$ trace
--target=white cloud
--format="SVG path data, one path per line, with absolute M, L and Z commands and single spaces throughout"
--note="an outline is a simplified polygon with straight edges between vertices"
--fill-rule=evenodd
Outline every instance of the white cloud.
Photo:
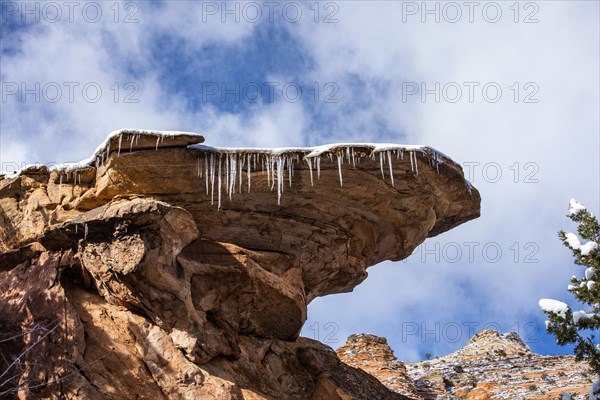
M 402 23 L 402 8 L 410 2 L 338 2 L 337 24 L 316 23 L 310 18 L 285 26 L 303 47 L 289 51 L 303 51 L 314 67 L 296 71 L 303 82 L 337 83 L 339 104 L 317 103 L 312 116 L 304 104 L 280 100 L 274 103 L 247 105 L 242 113 L 221 111 L 209 105 L 191 111 L 185 98 L 168 91 L 158 72 L 160 64 L 177 65 L 190 70 L 215 60 L 205 59 L 176 60 L 153 57 L 161 48 L 179 46 L 186 56 L 208 45 L 241 45 L 255 33 L 255 23 L 223 23 L 213 16 L 203 22 L 202 7 L 192 2 L 164 2 L 160 8 L 142 2 L 134 24 L 115 23 L 108 18 L 97 24 L 83 23 L 35 24 L 28 30 L 19 32 L 21 50 L 2 56 L 2 81 L 31 84 L 57 82 L 66 90 L 63 82 L 99 83 L 104 94 L 96 104 L 84 100 L 79 89 L 75 102 L 20 102 L 14 98 L 2 103 L 2 162 L 74 161 L 85 157 L 108 132 L 121 128 L 184 129 L 204 133 L 210 145 L 286 146 L 337 141 L 408 141 L 433 145 L 460 162 L 480 162 L 471 179 L 482 194 L 482 218 L 436 238 L 441 243 L 473 241 L 501 244 L 505 254 L 496 265 L 480 259 L 479 263 L 435 264 L 412 261 L 375 267 L 370 278 L 352 293 L 320 299 L 310 308 L 309 324 L 335 316 L 342 334 L 364 329 L 388 337 L 400 355 L 410 359 L 419 355 L 397 339 L 402 322 L 486 320 L 516 323 L 539 316 L 538 297 L 560 297 L 575 268 L 554 233 L 568 224 L 565 215 L 568 199 L 574 197 L 598 211 L 599 148 L 598 2 L 538 2 L 537 24 L 513 23 L 509 3 L 502 3 L 503 18 L 498 24 L 487 23 L 478 13 L 474 23 L 421 23 L 417 15 Z M 402 97 L 409 82 L 424 83 L 430 88 L 456 81 L 463 90 L 463 99 L 454 105 L 446 100 L 419 102 L 419 95 Z M 525 253 L 523 246 L 530 242 L 539 245 L 538 264 L 513 263 L 510 247 L 514 241 L 521 247 L 520 262 Z M 504 92 L 498 104 L 483 100 L 480 88 L 486 83 L 497 83 Z M 498 183 L 491 183 L 481 168 L 492 161 L 499 164 L 503 175 Z M 523 103 L 527 82 L 537 84 L 539 104 Z M 126 82 L 136 83 L 138 103 L 123 103 Z M 479 82 L 475 100 L 470 104 L 465 82 Z M 446 342 L 434 343 L 438 352 L 452 350 L 457 344 Z M 513 82 L 519 83 L 519 102 L 513 102 Z M 119 82 L 119 99 L 115 103 L 113 83 Z M 152 43 L 149 38 L 168 38 L 164 43 Z M 539 183 L 524 183 L 527 173 Z M 275 77 L 286 82 L 290 77 Z
M 327 116 L 348 128 L 383 119 L 392 130 L 406 133 L 412 141 L 431 145 L 445 152 L 459 162 L 478 162 L 472 179 L 482 194 L 482 218 L 436 238 L 442 245 L 453 242 L 499 243 L 504 253 L 498 264 L 479 259 L 479 264 L 467 263 L 431 265 L 412 261 L 395 265 L 403 272 L 387 270 L 384 280 L 375 282 L 371 276 L 354 294 L 345 296 L 344 309 L 358 310 L 355 316 L 341 319 L 355 328 L 359 319 L 367 329 L 382 316 L 390 318 L 385 331 L 397 339 L 398 333 L 391 328 L 393 320 L 464 321 L 469 318 L 487 318 L 507 324 L 537 317 L 537 298 L 545 296 L 568 295 L 564 290 L 568 277 L 576 271 L 569 254 L 556 238 L 556 231 L 569 223 L 565 216 L 568 199 L 573 195 L 595 203 L 593 208 L 598 209 L 598 185 L 600 169 L 598 163 L 599 135 L 598 26 L 597 21 L 598 3 L 539 3 L 538 24 L 514 24 L 508 2 L 503 9 L 506 17 L 495 25 L 478 19 L 473 23 L 422 23 L 418 17 L 401 24 L 402 2 L 341 3 L 340 23 L 333 26 L 305 26 L 300 35 L 316 59 L 317 69 L 310 72 L 312 78 L 337 81 L 342 92 L 359 80 L 389 88 L 372 97 L 365 115 L 332 114 Z M 402 82 L 426 83 L 428 89 L 456 81 L 463 89 L 463 99 L 469 94 L 463 82 L 496 83 L 504 90 L 499 103 L 486 102 L 479 91 L 473 102 L 434 101 L 430 93 L 422 103 L 418 95 L 408 97 L 416 100 L 405 102 L 402 97 Z M 310 315 L 331 315 L 339 312 L 339 304 L 325 297 L 312 306 Z M 537 104 L 525 104 L 522 97 L 537 88 Z M 525 264 L 522 258 L 536 250 L 537 263 Z M 439 343 L 428 343 L 444 351 L 452 350 L 455 344 Z M 501 167 L 502 177 L 497 183 L 493 183 L 496 164 Z M 509 248 L 515 241 L 520 249 L 517 264 L 513 260 L 515 250 Z M 519 83 L 519 102 L 514 102 L 513 82 Z M 468 281 L 473 291 L 462 294 L 461 284 Z M 525 178 L 538 179 L 539 183 L 524 183 Z M 486 176 L 483 168 L 490 163 Z
M 155 64 L 169 60 L 153 59 L 152 52 L 160 51 L 150 39 L 157 37 L 169 38 L 168 46 L 183 45 L 184 52 L 195 51 L 210 43 L 231 44 L 239 42 L 252 33 L 256 25 L 249 23 L 223 23 L 214 16 L 202 21 L 202 6 L 194 2 L 164 2 L 160 8 L 146 3 L 120 3 L 120 13 L 117 18 L 114 13 L 114 3 L 96 3 L 101 5 L 102 20 L 92 24 L 83 18 L 81 9 L 75 9 L 73 23 L 68 21 L 68 8 L 62 9 L 63 17 L 59 23 L 50 23 L 44 19 L 13 35 L 21 40 L 12 40 L 10 44 L 20 43 L 17 51 L 2 56 L 2 76 L 3 88 L 1 133 L 3 146 L 0 150 L 3 168 L 12 170 L 14 163 L 21 165 L 25 163 L 73 161 L 86 158 L 107 133 L 120 128 L 177 129 L 184 127 L 202 126 L 211 132 L 213 128 L 201 123 L 208 116 L 226 121 L 230 116 L 208 111 L 189 110 L 184 99 L 166 91 Z M 273 108 L 281 113 L 275 118 L 269 108 L 251 118 L 255 126 L 254 137 L 245 143 L 265 143 L 262 134 L 273 136 L 273 126 L 298 113 L 297 107 L 275 104 Z M 11 94 L 15 85 L 38 94 L 26 94 L 23 100 L 19 93 Z M 237 139 L 244 128 L 244 118 L 237 117 Z M 137 23 L 122 23 L 128 14 Z M 14 151 L 15 144 L 20 144 L 21 151 Z M 134 8 L 125 8 L 125 4 L 132 4 Z

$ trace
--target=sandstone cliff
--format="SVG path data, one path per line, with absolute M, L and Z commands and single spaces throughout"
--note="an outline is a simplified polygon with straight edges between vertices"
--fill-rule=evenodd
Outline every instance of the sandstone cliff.
M 594 378 L 587 363 L 575 361 L 573 356 L 546 356 L 533 353 L 522 341 L 516 333 L 501 334 L 487 329 L 475 335 L 465 347 L 452 354 L 426 361 L 406 364 L 396 359 L 386 339 L 368 334 L 351 335 L 346 344 L 337 349 L 338 356 L 344 363 L 363 370 L 374 376 L 390 389 L 413 400 L 435 399 L 500 400 L 559 400 L 562 392 L 573 395 L 574 400 L 585 400 Z
M 1 395 L 23 398 L 114 399 L 409 399 L 389 389 L 365 371 L 342 363 L 330 347 L 299 336 L 309 302 L 316 297 L 351 290 L 367 277 L 366 268 L 383 260 L 405 259 L 420 242 L 479 216 L 480 195 L 464 178 L 461 167 L 432 148 L 357 144 L 304 149 L 230 150 L 201 146 L 202 136 L 176 133 L 121 131 L 111 135 L 88 161 L 70 165 L 25 167 L 17 176 L 0 176 L 0 348 L 2 352 L 0 386 Z

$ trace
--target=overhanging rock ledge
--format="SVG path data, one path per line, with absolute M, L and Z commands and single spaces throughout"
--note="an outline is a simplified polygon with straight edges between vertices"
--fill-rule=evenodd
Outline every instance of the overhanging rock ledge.
M 64 334 L 65 356 L 38 366 L 49 376 L 71 373 L 66 385 L 70 398 L 128 398 L 134 391 L 152 393 L 148 398 L 264 399 L 401 399 L 367 374 L 341 363 L 333 351 L 320 343 L 297 337 L 306 318 L 306 305 L 317 296 L 349 291 L 367 277 L 366 268 L 384 260 L 403 260 L 424 240 L 479 216 L 481 196 L 465 179 L 460 166 L 431 147 L 353 143 L 306 148 L 266 149 L 221 149 L 201 145 L 203 136 L 180 132 L 118 131 L 110 135 L 89 160 L 52 167 L 32 166 L 0 179 L 0 272 L 0 288 L 5 294 L 0 302 L 0 321 L 21 321 L 21 327 L 58 316 L 56 335 Z M 47 280 L 31 284 L 35 276 L 47 276 Z M 124 373 L 124 359 L 134 367 Z M 52 382 L 42 390 L 52 392 Z M 53 333 L 43 340 L 53 340 Z

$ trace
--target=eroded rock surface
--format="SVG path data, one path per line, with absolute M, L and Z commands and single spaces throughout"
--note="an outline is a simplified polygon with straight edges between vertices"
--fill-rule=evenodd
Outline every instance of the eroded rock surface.
M 22 398 L 149 399 L 406 399 L 360 369 L 343 364 L 332 349 L 316 341 L 297 337 L 306 318 L 307 304 L 317 296 L 349 291 L 367 277 L 366 268 L 383 260 L 406 258 L 421 241 L 479 216 L 479 193 L 466 182 L 459 166 L 430 148 L 375 152 L 368 146 L 332 147 L 319 156 L 318 166 L 307 161 L 311 150 L 293 149 L 283 152 L 235 152 L 187 146 L 203 139 L 194 135 L 124 134 L 110 138 L 89 163 L 55 169 L 32 167 L 15 176 L 0 179 L 0 317 L 4 374 L 0 379 L 0 394 Z
M 501 334 L 491 330 L 485 330 L 476 334 L 465 347 L 452 354 L 430 360 L 414 363 L 403 363 L 396 359 L 385 338 L 367 334 L 351 335 L 346 344 L 338 348 L 337 352 L 341 360 L 351 366 L 364 370 L 377 378 L 387 387 L 414 400 L 435 399 L 455 400 L 459 399 L 478 400 L 544 400 L 559 399 L 562 392 L 573 395 L 574 400 L 586 400 L 588 390 L 594 377 L 586 363 L 575 361 L 574 356 L 546 356 L 533 353 L 516 333 Z

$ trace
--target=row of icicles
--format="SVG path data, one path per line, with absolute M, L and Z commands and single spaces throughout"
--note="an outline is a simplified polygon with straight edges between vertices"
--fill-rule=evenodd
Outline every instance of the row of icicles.
M 291 188 L 295 168 L 294 164 L 302 162 L 299 153 L 277 155 L 265 153 L 236 153 L 206 152 L 197 158 L 197 176 L 205 181 L 206 194 L 211 196 L 211 204 L 215 204 L 215 194 L 218 208 L 221 209 L 222 191 L 223 186 L 230 201 L 235 193 L 242 193 L 244 180 L 246 181 L 247 192 L 250 193 L 251 185 L 251 175 L 259 169 L 261 173 L 267 175 L 267 183 L 271 190 L 277 189 L 278 206 L 281 201 L 281 197 L 284 190 L 287 170 L 287 179 Z M 385 180 L 385 166 L 388 166 L 391 183 L 394 187 L 392 158 L 403 159 L 404 155 L 403 148 L 378 152 L 372 152 L 371 157 L 374 161 L 378 153 L 382 177 Z M 344 151 L 339 151 L 334 154 L 327 152 L 327 156 L 332 163 L 334 155 L 337 161 L 340 186 L 343 186 L 342 166 L 345 158 L 355 168 L 360 159 L 354 152 L 353 148 L 347 147 L 344 155 Z M 321 177 L 321 155 L 312 157 L 303 157 L 307 164 L 310 176 L 311 186 L 314 186 L 314 170 L 316 170 L 317 181 Z M 409 151 L 411 170 L 418 175 L 417 155 L 415 151 Z M 431 161 L 438 171 L 441 160 L 437 157 Z M 246 173 L 246 179 L 244 179 L 244 172 Z
M 263 174 L 267 173 L 267 182 L 272 191 L 277 187 L 278 206 L 280 203 L 285 184 L 285 173 L 286 169 L 290 188 L 294 171 L 294 163 L 301 163 L 300 152 L 291 152 L 287 154 L 271 154 L 264 152 L 221 152 L 217 150 L 213 152 L 205 151 L 197 160 L 197 175 L 205 180 L 206 194 L 211 196 L 211 204 L 215 204 L 215 193 L 217 200 L 217 208 L 221 209 L 222 188 L 225 187 L 226 194 L 231 201 L 233 193 L 242 193 L 243 173 L 246 172 L 247 190 L 249 194 L 251 186 L 251 174 L 259 168 Z M 345 149 L 339 149 L 335 153 L 329 152 L 315 156 L 303 157 L 308 166 L 312 186 L 314 182 L 313 171 L 316 170 L 317 179 L 320 179 L 320 171 L 321 157 L 326 155 L 332 163 L 335 155 L 337 161 L 340 186 L 343 186 L 342 166 L 345 160 L 355 168 L 361 157 L 355 153 L 353 146 L 345 146 Z M 403 160 L 405 149 L 400 148 L 371 152 L 371 160 L 375 160 L 378 153 L 382 178 L 385 179 L 385 167 L 389 168 L 389 177 L 393 187 L 394 181 L 392 158 Z M 95 157 L 95 167 L 103 166 L 110 153 L 110 140 L 106 149 Z M 408 150 L 411 166 L 411 170 L 418 175 L 417 150 Z M 436 167 L 438 173 L 442 157 L 435 150 L 431 159 L 431 165 Z M 140 135 L 134 134 L 127 137 L 130 152 L 137 142 Z M 62 190 L 63 174 L 66 174 L 67 183 L 70 179 L 70 171 L 60 173 L 60 180 L 59 197 Z M 119 135 L 117 157 L 122 149 L 123 135 Z M 76 170 L 73 173 L 73 183 L 82 182 Z M 158 136 L 156 143 L 156 150 L 164 136 Z

